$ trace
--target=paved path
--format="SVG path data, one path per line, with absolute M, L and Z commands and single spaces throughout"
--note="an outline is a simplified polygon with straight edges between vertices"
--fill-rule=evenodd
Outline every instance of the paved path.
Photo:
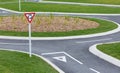
M 89 47 L 94 44 L 98 43 L 109 42 L 116 41 L 120 41 L 120 32 L 100 37 L 86 38 L 81 39 L 65 40 L 43 41 L 45 40 L 39 41 L 32 41 L 32 52 L 42 56 L 46 58 L 52 62 L 56 65 L 66 73 L 120 73 L 120 68 L 109 63 L 95 56 L 88 51 Z M 28 41 L 22 40 L 12 40 L 0 39 L 0 48 L 11 49 L 26 51 L 28 51 Z M 97 15 L 81 15 L 79 16 L 91 17 L 107 19 L 114 21 L 118 23 L 120 23 L 119 19 L 120 17 L 120 15 L 115 16 Z M 59 59 L 63 60 L 62 61 L 55 59 L 57 57 Z M 63 58 L 60 58 L 61 57 Z

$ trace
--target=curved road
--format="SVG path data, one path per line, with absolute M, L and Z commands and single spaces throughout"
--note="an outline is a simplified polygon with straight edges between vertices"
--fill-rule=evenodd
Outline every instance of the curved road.
M 81 39 L 65 40 L 54 40 L 44 41 L 46 40 L 38 41 L 32 41 L 32 52 L 36 54 L 41 55 L 47 59 L 49 60 L 56 65 L 66 73 L 120 73 L 120 68 L 109 63 L 99 58 L 92 54 L 88 51 L 89 47 L 93 45 L 93 44 L 100 43 L 111 42 L 116 41 L 120 41 L 120 32 L 119 32 L 117 33 L 116 33 L 109 35 L 99 37 L 85 38 Z M 11 49 L 17 50 L 28 51 L 28 41 L 26 40 L 14 40 L 0 39 L 0 48 Z M 94 17 L 99 18 L 106 19 L 114 21 L 118 23 L 120 23 L 120 19 L 119 21 L 120 15 L 116 16 L 96 15 L 85 15 L 88 17 Z M 62 57 L 63 61 L 62 61 L 55 59 L 56 57 Z M 84 16 L 85 17 L 84 15 L 80 15 L 80 16 Z M 62 58 L 58 58 L 60 59 Z M 65 59 L 66 57 L 66 61 Z

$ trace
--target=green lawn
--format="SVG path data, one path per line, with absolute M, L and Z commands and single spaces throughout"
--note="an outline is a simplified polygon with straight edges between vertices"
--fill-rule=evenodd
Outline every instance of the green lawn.
M 120 4 L 120 0 L 44 0 L 47 1 L 56 1 L 69 2 L 74 2 L 87 3 L 93 3 L 106 4 L 118 4 L 119 5 Z
M 112 44 L 108 44 L 98 45 L 97 48 L 101 51 L 105 53 L 118 59 L 120 59 L 120 43 L 114 43 Z
M 55 1 L 68 2 L 74 2 L 87 3 L 92 3 L 105 4 L 115 4 L 119 5 L 120 4 L 120 0 L 42 0 L 45 1 Z M 19 0 L 0 0 L 0 2 L 17 2 Z M 22 0 L 20 1 L 24 1 L 26 0 Z
M 34 56 L 34 55 L 30 58 L 28 54 L 18 52 L 4 51 L 0 51 L 0 73 L 59 73 L 55 70 L 49 65 L 44 61 L 38 57 Z
M 53 37 L 68 36 L 83 35 L 90 34 L 91 34 L 103 32 L 109 31 L 114 29 L 118 27 L 115 23 L 103 20 L 96 19 L 92 18 L 83 18 L 86 19 L 91 20 L 99 23 L 101 25 L 99 27 L 85 30 L 79 30 L 64 32 L 32 32 L 32 36 L 35 37 Z M 28 32 L 21 32 L 7 31 L 0 31 L 0 35 L 11 36 L 28 36 Z
M 19 0 L 0 0 L 0 2 L 18 2 Z M 20 0 L 22 1 L 23 1 L 25 0 Z
M 116 7 L 109 7 L 95 6 L 87 6 L 73 5 L 58 4 L 54 4 L 40 3 L 31 3 L 27 2 L 29 3 L 22 3 L 22 12 L 26 12 L 27 10 L 27 12 L 32 11 L 41 12 L 39 11 L 44 12 L 66 12 L 81 13 L 109 13 L 107 14 L 114 13 L 118 13 L 119 15 L 120 11 L 120 7 L 114 8 Z M 0 7 L 9 9 L 19 11 L 18 8 L 18 4 L 16 3 L 11 3 L 7 4 L 0 4 Z

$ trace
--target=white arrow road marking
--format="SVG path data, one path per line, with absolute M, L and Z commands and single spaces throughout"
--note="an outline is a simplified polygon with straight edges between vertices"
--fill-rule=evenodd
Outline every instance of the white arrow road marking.
M 67 61 L 65 56 L 61 56 L 57 57 L 54 57 L 52 58 L 63 62 L 67 62 Z
M 108 38 L 106 39 L 101 39 L 95 40 L 85 41 L 75 42 L 78 43 L 82 43 L 93 42 L 101 41 L 112 40 L 112 38 Z
M 92 68 L 89 68 L 90 70 L 96 73 L 100 73 L 100 72 Z

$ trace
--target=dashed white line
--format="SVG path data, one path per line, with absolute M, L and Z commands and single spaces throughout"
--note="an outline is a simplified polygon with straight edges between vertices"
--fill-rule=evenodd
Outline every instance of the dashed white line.
M 112 40 L 112 38 L 107 38 L 105 39 L 101 39 L 95 40 L 85 41 L 75 42 L 78 43 L 82 43 L 93 42 L 101 41 Z
M 96 73 L 100 73 L 100 72 L 92 68 L 89 68 L 90 70 Z

